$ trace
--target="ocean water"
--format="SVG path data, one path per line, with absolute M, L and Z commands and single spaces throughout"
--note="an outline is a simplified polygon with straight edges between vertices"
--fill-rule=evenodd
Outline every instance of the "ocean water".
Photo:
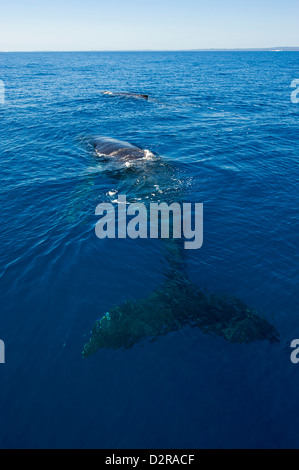
M 84 52 L 78 53 L 0 53 L 0 79 L 5 83 L 5 103 L 0 105 L 0 144 L 1 204 L 0 273 L 1 293 L 0 338 L 5 342 L 6 364 L 0 364 L 0 447 L 7 448 L 298 448 L 297 417 L 299 366 L 290 361 L 290 342 L 299 336 L 298 311 L 298 150 L 298 127 L 299 105 L 291 102 L 291 83 L 299 74 L 299 54 L 295 52 Z M 204 206 L 204 242 L 202 248 L 186 252 L 188 274 L 193 283 L 216 294 L 237 296 L 264 316 L 280 333 L 280 342 L 255 341 L 249 344 L 233 344 L 218 336 L 205 334 L 201 330 L 187 326 L 151 341 L 143 341 L 128 349 L 101 349 L 91 357 L 83 360 L 81 352 L 95 320 L 121 301 L 149 296 L 160 284 L 164 275 L 164 258 L 160 240 L 99 240 L 95 235 L 95 206 L 115 191 L 126 191 L 130 198 L 142 200 L 149 196 L 149 181 L 154 182 L 162 198 L 175 200 L 177 194 L 187 202 L 202 202 Z M 122 168 L 106 168 L 86 144 L 86 139 L 97 134 L 123 140 L 155 153 L 171 170 L 171 174 L 140 172 L 138 182 L 124 175 Z M 103 95 L 102 90 L 148 93 L 149 100 Z

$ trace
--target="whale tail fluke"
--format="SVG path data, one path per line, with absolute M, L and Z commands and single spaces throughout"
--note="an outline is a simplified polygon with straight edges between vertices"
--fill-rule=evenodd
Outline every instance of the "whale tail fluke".
M 216 296 L 202 291 L 185 277 L 180 278 L 167 279 L 163 285 L 146 298 L 125 302 L 113 308 L 103 316 L 96 321 L 92 329 L 90 341 L 85 344 L 82 353 L 83 357 L 88 357 L 101 348 L 131 348 L 137 343 L 146 339 L 153 340 L 172 331 L 176 331 L 187 325 L 199 328 L 203 333 L 221 336 L 231 343 L 249 343 L 256 340 L 267 340 L 271 343 L 279 342 L 279 335 L 275 328 L 265 319 L 257 314 L 257 312 L 238 299 Z

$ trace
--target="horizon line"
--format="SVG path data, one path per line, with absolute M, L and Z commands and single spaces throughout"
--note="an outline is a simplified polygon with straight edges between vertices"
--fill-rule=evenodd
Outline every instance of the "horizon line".
M 278 46 L 276 47 L 263 47 L 233 48 L 204 48 L 182 49 L 95 49 L 73 50 L 52 50 L 48 49 L 32 50 L 4 50 L 0 51 L 0 53 L 24 53 L 47 52 L 51 53 L 54 52 L 205 52 L 212 51 L 210 52 L 240 51 L 280 51 L 282 52 L 299 51 L 299 46 Z

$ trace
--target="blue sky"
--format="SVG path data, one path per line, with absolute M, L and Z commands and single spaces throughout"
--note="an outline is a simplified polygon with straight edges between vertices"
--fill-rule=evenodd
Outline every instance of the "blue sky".
M 298 0 L 250 0 L 126 0 L 12 0 L 8 1 L 0 0 L 0 51 L 65 50 L 138 50 L 143 49 L 172 50 L 206 48 L 213 48 L 299 46 L 298 7 Z

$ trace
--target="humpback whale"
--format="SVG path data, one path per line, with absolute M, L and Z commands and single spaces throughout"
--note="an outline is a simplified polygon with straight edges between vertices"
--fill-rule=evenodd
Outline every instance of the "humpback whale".
M 90 340 L 83 347 L 82 356 L 86 358 L 101 348 L 130 348 L 139 342 L 149 338 L 153 340 L 172 331 L 178 330 L 187 325 L 198 328 L 204 333 L 221 336 L 231 343 L 247 343 L 257 340 L 267 340 L 271 343 L 279 342 L 279 335 L 275 327 L 271 324 L 254 309 L 237 298 L 225 296 L 221 297 L 202 290 L 189 279 L 187 270 L 185 253 L 182 240 L 171 238 L 161 240 L 164 249 L 166 262 L 165 279 L 162 284 L 146 298 L 127 301 L 119 305 L 115 305 L 97 319 L 92 327 Z M 117 179 L 119 185 L 129 179 L 128 188 L 136 187 L 140 192 L 141 199 L 147 197 L 152 187 L 161 187 L 164 178 L 168 188 L 172 179 L 173 167 L 151 153 L 152 158 L 148 158 L 148 151 L 126 142 L 104 137 L 98 137 L 91 140 L 96 157 L 119 162 L 126 161 L 143 163 L 136 172 L 130 173 L 122 172 Z M 161 190 L 151 193 L 154 200 L 160 199 L 162 195 L 171 199 L 172 194 Z M 149 186 L 140 186 L 140 174 L 142 174 Z M 179 192 L 175 184 L 173 190 L 177 201 Z
M 137 98 L 142 98 L 147 100 L 148 99 L 148 95 L 146 94 L 130 93 L 126 92 L 119 92 L 103 91 L 103 94 L 114 96 L 119 96 Z

